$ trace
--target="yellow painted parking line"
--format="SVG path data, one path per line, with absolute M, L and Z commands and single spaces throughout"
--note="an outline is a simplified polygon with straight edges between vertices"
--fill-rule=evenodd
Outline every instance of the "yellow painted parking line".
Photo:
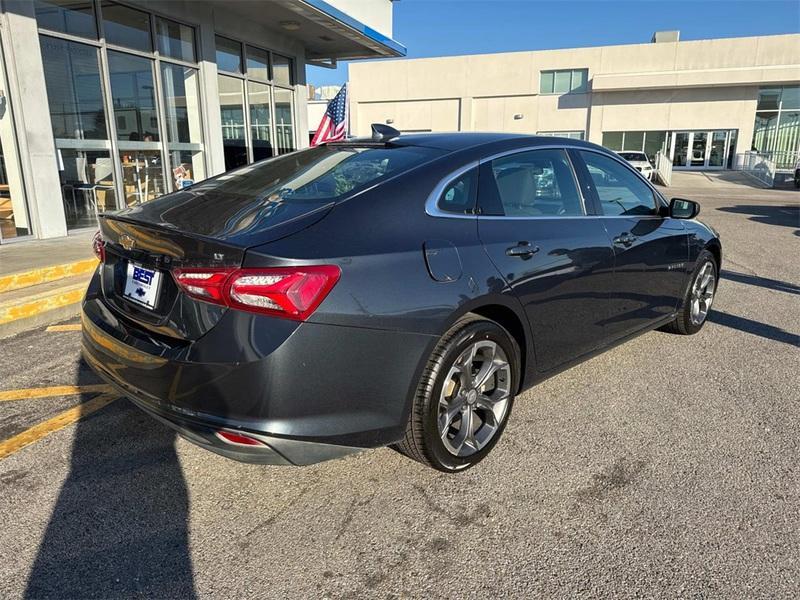
M 0 402 L 12 401 L 70 395 L 101 392 L 109 394 L 112 390 L 111 386 L 104 384 L 93 384 L 95 385 L 72 386 L 68 385 L 64 386 L 59 386 L 36 388 L 19 389 L 4 391 L 0 391 Z
M 59 414 L 52 418 L 38 424 L 0 443 L 0 461 L 27 446 L 40 440 L 48 435 L 64 428 L 108 405 L 119 397 L 116 393 L 105 393 Z
M 64 325 L 53 325 L 46 328 L 46 332 L 62 332 L 81 331 L 81 324 L 66 324 Z

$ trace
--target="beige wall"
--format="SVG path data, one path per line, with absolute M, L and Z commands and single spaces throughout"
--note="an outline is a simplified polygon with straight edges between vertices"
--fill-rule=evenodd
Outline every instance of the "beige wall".
M 487 130 L 532 133 L 540 131 L 586 131 L 590 141 L 601 142 L 603 131 L 702 129 L 739 129 L 737 153 L 749 149 L 758 90 L 762 84 L 800 84 L 800 34 L 616 46 L 604 47 L 354 63 L 349 66 L 352 130 L 357 135 L 368 135 L 370 123 L 391 121 L 399 130 Z M 591 94 L 539 95 L 540 70 L 588 68 Z

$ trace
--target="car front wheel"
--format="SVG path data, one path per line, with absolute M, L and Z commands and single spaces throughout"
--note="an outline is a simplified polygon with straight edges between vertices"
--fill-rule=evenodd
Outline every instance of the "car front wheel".
M 697 333 L 703 326 L 708 316 L 715 296 L 718 276 L 716 261 L 710 251 L 704 250 L 699 256 L 688 287 L 685 293 L 681 307 L 674 321 L 668 324 L 663 329 L 670 332 L 686 335 Z
M 470 314 L 455 324 L 442 338 L 432 353 L 417 389 L 407 425 L 405 437 L 395 447 L 400 452 L 433 468 L 447 472 L 459 471 L 473 466 L 485 458 L 500 438 L 510 414 L 520 375 L 519 348 L 513 338 L 497 323 Z

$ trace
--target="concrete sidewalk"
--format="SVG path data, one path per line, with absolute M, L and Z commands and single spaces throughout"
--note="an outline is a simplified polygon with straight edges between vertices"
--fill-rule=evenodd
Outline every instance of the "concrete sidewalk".
M 0 275 L 7 275 L 13 273 L 19 273 L 56 265 L 66 264 L 93 258 L 91 243 L 95 232 L 83 232 L 65 237 L 47 240 L 19 242 L 0 246 Z

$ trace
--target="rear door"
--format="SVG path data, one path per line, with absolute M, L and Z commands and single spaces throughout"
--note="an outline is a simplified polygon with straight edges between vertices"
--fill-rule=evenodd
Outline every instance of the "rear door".
M 586 195 L 594 202 L 615 253 L 615 284 L 616 296 L 612 314 L 607 324 L 609 333 L 615 337 L 624 336 L 666 317 L 675 311 L 685 284 L 688 255 L 688 239 L 686 231 L 681 221 L 662 216 L 659 201 L 653 189 L 627 164 L 621 160 L 603 153 L 587 149 L 573 151 L 576 167 L 585 184 Z
M 480 167 L 478 228 L 481 241 L 499 273 L 524 306 L 534 337 L 537 367 L 540 372 L 549 371 L 600 346 L 606 337 L 603 323 L 609 320 L 613 278 L 613 253 L 606 233 L 599 219 L 588 216 L 566 150 L 549 148 L 518 151 L 482 162 Z

